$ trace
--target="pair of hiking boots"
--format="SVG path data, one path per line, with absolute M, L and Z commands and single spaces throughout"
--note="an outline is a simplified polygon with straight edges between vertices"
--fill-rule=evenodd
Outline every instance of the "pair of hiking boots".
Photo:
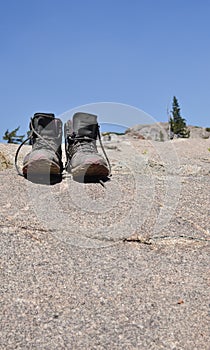
M 64 129 L 66 160 L 65 169 L 72 174 L 75 178 L 80 177 L 105 178 L 110 175 L 110 164 L 105 152 L 104 153 L 106 160 L 98 152 L 96 142 L 98 137 L 103 151 L 104 151 L 100 136 L 99 127 L 97 120 L 97 116 L 92 114 L 80 112 L 73 115 L 73 118 L 65 123 Z M 30 134 L 29 139 L 33 149 L 24 157 L 22 172 L 25 177 L 38 174 L 43 175 L 49 174 L 52 175 L 61 175 L 64 169 L 62 158 L 62 122 L 59 118 L 55 118 L 54 114 L 46 113 L 35 113 L 30 123 Z

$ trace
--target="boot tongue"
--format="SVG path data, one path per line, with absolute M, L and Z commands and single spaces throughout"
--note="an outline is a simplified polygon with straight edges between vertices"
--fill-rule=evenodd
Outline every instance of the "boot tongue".
M 34 129 L 42 136 L 47 137 L 54 137 L 58 136 L 57 124 L 57 120 L 55 119 L 53 114 L 40 114 L 36 113 L 34 117 L 33 122 Z
M 93 139 L 97 139 L 97 133 L 98 127 L 97 120 L 97 116 L 91 114 L 79 112 L 79 113 L 74 114 L 73 119 L 73 131 L 75 132 L 76 136 L 84 136 L 89 137 Z

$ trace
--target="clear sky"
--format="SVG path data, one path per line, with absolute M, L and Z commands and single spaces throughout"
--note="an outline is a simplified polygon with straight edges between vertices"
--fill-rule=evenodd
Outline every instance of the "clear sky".
M 171 108 L 172 96 L 176 96 L 180 104 L 182 115 L 190 125 L 210 126 L 210 0 L 10 0 L 0 0 L 0 140 L 7 128 L 11 130 L 20 125 L 24 134 L 28 129 L 29 118 L 37 111 L 53 112 L 57 115 L 81 105 L 102 102 L 115 102 L 131 105 L 144 111 L 158 121 L 167 121 L 167 107 Z M 113 122 L 124 123 L 119 115 Z M 129 126 L 135 121 L 131 118 L 125 122 Z M 107 115 L 107 123 L 111 121 Z

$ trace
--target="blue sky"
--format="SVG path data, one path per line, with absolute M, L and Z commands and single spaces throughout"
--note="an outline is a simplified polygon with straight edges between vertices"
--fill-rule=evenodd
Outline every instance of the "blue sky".
M 7 128 L 11 130 L 20 125 L 23 133 L 27 131 L 30 117 L 37 111 L 54 112 L 57 116 L 82 105 L 104 102 L 115 102 L 133 106 L 142 110 L 158 121 L 167 121 L 167 107 L 171 107 L 172 99 L 174 95 L 179 99 L 182 116 L 186 119 L 188 124 L 204 126 L 210 126 L 210 0 L 10 0 L 0 0 L 0 139 Z M 111 122 L 129 125 L 136 124 L 137 120 L 129 114 L 126 120 L 121 120 L 120 112 L 113 121 L 108 114 L 103 122 Z

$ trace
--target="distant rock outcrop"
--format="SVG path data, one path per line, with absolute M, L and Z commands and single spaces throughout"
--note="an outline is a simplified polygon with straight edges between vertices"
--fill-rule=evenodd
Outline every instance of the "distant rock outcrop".
M 137 139 L 143 139 L 157 141 L 165 141 L 170 139 L 170 136 L 169 123 L 165 122 L 157 122 L 159 123 L 151 124 L 141 124 L 133 126 L 133 127 L 126 130 L 126 135 L 130 136 Z M 190 132 L 190 138 L 199 138 L 208 139 L 210 136 L 210 129 L 208 128 L 193 126 L 188 126 L 188 128 Z M 176 138 L 176 134 L 175 137 L 173 138 Z
M 144 124 L 136 125 L 133 127 L 126 130 L 126 134 L 133 137 L 138 139 L 142 139 L 160 141 L 165 141 L 170 138 L 169 137 L 169 128 L 168 123 L 163 123 L 159 122 L 161 123 L 149 124 Z

